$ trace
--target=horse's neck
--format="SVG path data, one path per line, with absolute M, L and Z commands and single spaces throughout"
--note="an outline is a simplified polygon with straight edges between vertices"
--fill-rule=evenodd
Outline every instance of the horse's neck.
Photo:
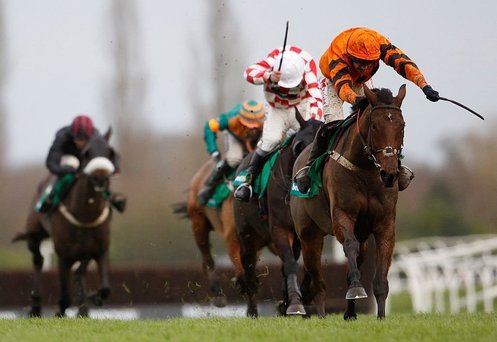
M 282 178 L 286 182 L 287 180 L 289 184 L 291 183 L 293 165 L 296 159 L 294 155 L 293 156 L 292 143 L 283 148 L 280 152 L 280 154 L 273 168 L 272 177 Z
M 364 150 L 365 144 L 369 145 L 369 125 L 368 120 L 370 120 L 370 106 L 360 113 L 359 124 L 359 132 L 358 129 L 357 120 L 350 126 L 349 126 L 344 138 L 339 143 L 337 150 L 340 153 L 352 163 L 362 169 L 376 169 L 372 161 L 367 156 Z
M 77 179 L 66 198 L 65 204 L 72 213 L 77 214 L 89 214 L 98 213 L 102 210 L 105 205 L 105 201 L 103 193 L 96 193 L 93 189 L 91 185 L 86 177 L 82 177 Z

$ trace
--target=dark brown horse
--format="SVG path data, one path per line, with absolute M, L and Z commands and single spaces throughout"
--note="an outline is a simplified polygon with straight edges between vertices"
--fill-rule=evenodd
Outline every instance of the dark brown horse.
M 295 228 L 301 240 L 303 258 L 307 274 L 310 278 L 309 295 L 314 302 L 319 317 L 325 316 L 325 286 L 321 269 L 321 257 L 324 235 L 333 234 L 342 245 L 348 261 L 348 275 L 347 307 L 344 319 L 356 319 L 355 299 L 368 297 L 360 281 L 360 273 L 359 268 L 366 254 L 367 240 L 372 233 L 376 243 L 376 266 L 373 288 L 378 308 L 377 317 L 382 320 L 385 316 L 385 303 L 389 290 L 387 276 L 391 262 L 395 241 L 395 224 L 398 189 L 397 181 L 399 169 L 399 158 L 403 144 L 405 122 L 400 108 L 406 93 L 404 84 L 395 98 L 388 89 L 382 89 L 374 92 L 364 87 L 365 94 L 369 103 L 363 104 L 357 115 L 356 123 L 346 129 L 330 153 L 322 172 L 322 180 L 323 186 L 316 197 L 310 198 L 291 197 L 291 211 L 295 224 Z M 294 167 L 294 173 L 304 166 L 310 149 L 306 149 L 297 160 Z
M 210 174 L 215 165 L 213 161 L 209 160 L 196 172 L 191 181 L 188 196 L 187 202 L 175 204 L 173 207 L 175 213 L 182 214 L 191 219 L 194 238 L 197 245 L 202 255 L 202 267 L 208 278 L 211 292 L 213 296 L 213 304 L 218 307 L 224 307 L 226 304 L 226 298 L 220 285 L 219 275 L 217 273 L 214 260 L 211 252 L 210 237 L 210 233 L 215 230 L 226 244 L 228 254 L 235 270 L 235 279 L 241 279 L 243 272 L 240 260 L 240 247 L 235 228 L 233 209 L 233 197 L 231 193 L 219 208 L 212 208 L 208 206 L 200 204 L 197 200 L 197 196 L 202 186 Z
M 42 181 L 34 198 L 32 209 L 28 216 L 25 232 L 17 235 L 13 241 L 26 240 L 31 253 L 35 272 L 31 296 L 31 302 L 30 316 L 41 316 L 42 305 L 41 290 L 41 273 L 43 258 L 40 252 L 40 245 L 42 240 L 49 237 L 53 239 L 54 248 L 58 259 L 58 269 L 60 288 L 59 310 L 56 316 L 64 316 L 66 310 L 72 303 L 70 280 L 71 267 L 79 262 L 76 273 L 78 316 L 88 316 L 88 309 L 87 305 L 89 301 L 100 306 L 103 300 L 110 295 L 110 287 L 108 275 L 109 265 L 110 226 L 112 214 L 107 197 L 109 189 L 111 176 L 114 171 L 114 166 L 110 160 L 114 160 L 114 152 L 108 143 L 110 129 L 105 136 L 95 135 L 82 152 L 81 162 L 74 182 L 66 197 L 61 202 L 57 209 L 46 214 L 40 214 L 34 210 L 34 204 L 53 176 L 49 177 Z M 86 275 L 87 267 L 91 260 L 96 260 L 100 284 L 99 290 L 92 294 L 88 294 L 86 288 Z
M 234 205 L 236 226 L 241 246 L 241 259 L 245 272 L 245 276 L 242 285 L 242 292 L 247 298 L 247 316 L 254 317 L 259 316 L 255 299 L 258 283 L 255 271 L 258 259 L 258 252 L 266 246 L 277 254 L 282 261 L 282 270 L 284 281 L 284 304 L 279 308 L 282 314 L 291 315 L 306 315 L 302 302 L 302 296 L 299 289 L 297 279 L 298 266 L 297 261 L 300 255 L 300 245 L 296 235 L 288 204 L 292 181 L 292 169 L 295 159 L 304 148 L 313 141 L 315 135 L 322 123 L 313 119 L 305 121 L 297 111 L 297 118 L 301 127 L 300 131 L 295 135 L 292 142 L 282 149 L 272 169 L 267 185 L 267 194 L 265 198 L 259 200 L 256 193 L 249 202 L 234 201 Z M 250 156 L 244 159 L 239 169 L 243 169 L 248 163 Z M 265 211 L 267 206 L 267 214 L 261 215 L 261 209 Z

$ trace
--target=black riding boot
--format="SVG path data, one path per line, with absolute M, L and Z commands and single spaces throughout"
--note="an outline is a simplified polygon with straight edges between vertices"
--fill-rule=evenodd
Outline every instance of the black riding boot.
M 207 204 L 207 203 L 213 194 L 216 187 L 221 181 L 223 178 L 228 176 L 234 169 L 230 166 L 229 166 L 226 160 L 221 160 L 223 161 L 218 162 L 216 166 L 213 170 L 210 175 L 205 182 L 202 188 L 199 192 L 197 196 L 197 200 L 203 205 Z
M 246 169 L 247 173 L 247 178 L 246 182 L 242 184 L 236 189 L 234 193 L 234 197 L 239 200 L 247 202 L 250 200 L 252 193 L 252 182 L 258 173 L 263 159 L 266 153 L 258 148 L 252 155 L 248 168 Z
M 316 159 L 327 151 L 328 147 L 329 141 L 336 128 L 341 124 L 343 120 L 337 120 L 332 122 L 327 123 L 319 128 L 314 139 L 312 147 L 306 165 L 296 173 L 295 177 L 294 177 L 298 188 L 300 192 L 304 194 L 308 192 L 311 184 L 310 178 L 308 174 L 309 169 L 311 165 Z
M 125 196 L 123 194 L 119 193 L 110 193 L 109 199 L 110 203 L 117 211 L 121 213 L 125 211 L 127 200 Z

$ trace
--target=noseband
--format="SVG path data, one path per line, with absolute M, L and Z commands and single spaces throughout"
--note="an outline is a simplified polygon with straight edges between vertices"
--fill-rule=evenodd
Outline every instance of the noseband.
M 400 156 L 402 149 L 402 145 L 399 149 L 389 146 L 372 151 L 371 143 L 372 139 L 371 128 L 371 117 L 372 113 L 376 110 L 383 109 L 390 109 L 395 110 L 401 113 L 401 109 L 398 106 L 382 104 L 383 105 L 373 106 L 369 113 L 368 130 L 368 140 L 367 144 L 366 141 L 360 132 L 359 121 L 362 112 L 358 112 L 356 122 L 357 132 L 363 146 L 363 150 L 366 155 L 368 159 L 372 161 L 376 168 L 381 168 L 381 164 L 379 164 L 375 156 L 376 153 L 382 152 L 385 157 L 389 157 Z

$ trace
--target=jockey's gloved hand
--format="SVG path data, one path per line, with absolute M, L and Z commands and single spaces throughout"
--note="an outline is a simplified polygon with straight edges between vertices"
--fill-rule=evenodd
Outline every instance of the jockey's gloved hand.
M 78 171 L 73 167 L 68 165 L 64 165 L 66 166 L 62 166 L 62 172 L 60 173 L 66 174 L 70 173 L 74 174 Z
M 220 151 L 216 151 L 212 153 L 211 152 L 211 156 L 215 163 L 219 162 L 221 160 L 221 156 L 219 152 Z
M 436 90 L 435 90 L 429 85 L 425 85 L 422 89 L 427 99 L 433 102 L 437 102 L 440 99 L 439 94 Z

